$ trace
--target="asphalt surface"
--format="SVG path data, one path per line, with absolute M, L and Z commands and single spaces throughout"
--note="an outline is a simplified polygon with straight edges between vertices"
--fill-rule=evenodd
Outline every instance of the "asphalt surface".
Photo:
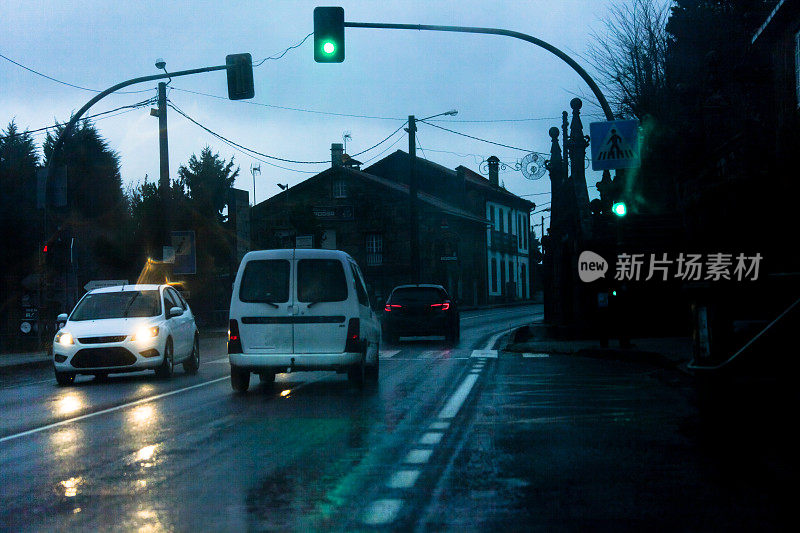
M 74 387 L 58 388 L 48 369 L 20 369 L 0 375 L 0 530 L 67 530 L 115 531 L 370 530 L 466 531 L 525 530 L 687 530 L 696 531 L 778 529 L 788 497 L 774 481 L 792 473 L 777 474 L 754 457 L 721 460 L 717 443 L 706 439 L 689 377 L 673 370 L 635 363 L 546 354 L 516 354 L 488 351 L 504 331 L 541 318 L 541 305 L 463 312 L 460 344 L 451 350 L 441 341 L 412 341 L 382 347 L 379 383 L 359 392 L 343 375 L 330 372 L 281 374 L 272 388 L 259 384 L 256 375 L 246 396 L 231 391 L 224 339 L 203 339 L 200 373 L 193 377 L 178 370 L 172 380 L 156 380 L 152 373 L 112 376 L 103 382 L 80 376 Z

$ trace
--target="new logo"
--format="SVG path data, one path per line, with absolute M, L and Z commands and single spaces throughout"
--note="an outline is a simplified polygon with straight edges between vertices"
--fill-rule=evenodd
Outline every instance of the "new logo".
M 586 250 L 581 253 L 578 260 L 578 273 L 582 282 L 591 282 L 603 277 L 608 270 L 608 262 L 601 256 L 591 251 Z

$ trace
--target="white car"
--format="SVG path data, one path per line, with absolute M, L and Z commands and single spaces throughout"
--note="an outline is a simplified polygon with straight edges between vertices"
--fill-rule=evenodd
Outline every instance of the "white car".
M 248 252 L 242 260 L 234 284 L 230 309 L 228 352 L 231 368 L 232 388 L 241 393 L 248 389 L 251 372 L 259 374 L 262 382 L 273 383 L 276 373 L 315 370 L 332 370 L 348 374 L 348 378 L 359 387 L 363 387 L 365 380 L 378 381 L 380 326 L 378 318 L 371 308 L 361 272 L 353 258 L 343 251 L 310 249 L 280 249 Z
M 90 374 L 103 378 L 109 374 L 153 369 L 158 377 L 172 377 L 175 363 L 182 363 L 186 373 L 196 373 L 199 367 L 199 336 L 191 310 L 179 292 L 171 285 L 125 285 L 92 290 L 84 295 L 69 316 L 59 315 L 58 322 L 65 322 L 53 339 L 53 361 L 55 376 L 59 386 L 72 384 L 77 374 Z

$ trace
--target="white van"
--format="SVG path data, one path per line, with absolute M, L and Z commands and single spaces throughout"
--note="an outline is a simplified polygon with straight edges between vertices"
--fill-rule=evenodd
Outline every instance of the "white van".
M 366 289 L 360 269 L 352 257 L 342 251 L 313 249 L 277 249 L 248 252 L 243 258 L 234 283 L 230 307 L 228 345 L 232 388 L 241 393 L 248 389 L 251 372 L 259 374 L 262 382 L 273 383 L 276 373 L 315 370 L 331 370 L 348 373 L 349 380 L 361 388 L 367 379 L 377 382 L 379 361 L 380 320 L 370 307 Z

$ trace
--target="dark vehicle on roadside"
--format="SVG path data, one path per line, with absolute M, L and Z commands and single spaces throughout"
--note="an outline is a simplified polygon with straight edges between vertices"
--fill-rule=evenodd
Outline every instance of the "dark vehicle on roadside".
M 460 337 L 460 316 L 457 304 L 441 285 L 425 284 L 416 284 L 412 285 L 402 285 L 394 288 L 384 306 L 382 326 L 384 339 L 389 342 L 396 343 L 400 337 L 417 336 L 436 336 L 443 335 L 448 343 L 452 345 L 457 344 Z

